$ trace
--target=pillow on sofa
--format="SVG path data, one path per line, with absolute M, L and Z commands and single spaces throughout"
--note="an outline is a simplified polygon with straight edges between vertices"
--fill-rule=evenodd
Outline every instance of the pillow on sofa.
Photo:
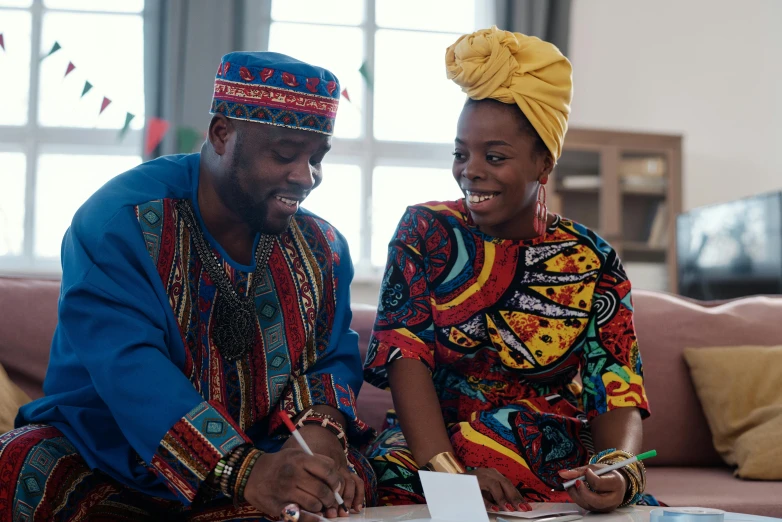
M 14 426 L 14 421 L 20 406 L 30 402 L 30 398 L 15 384 L 10 379 L 0 364 L 0 434 L 10 431 Z
M 744 479 L 782 480 L 782 445 L 779 440 L 782 428 L 782 346 L 776 347 L 746 347 L 685 349 L 684 353 L 695 387 L 713 436 L 714 445 L 727 464 L 738 466 L 736 474 Z

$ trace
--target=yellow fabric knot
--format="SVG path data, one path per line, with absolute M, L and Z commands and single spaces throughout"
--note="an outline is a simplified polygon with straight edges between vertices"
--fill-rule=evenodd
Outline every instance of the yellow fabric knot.
M 556 161 L 560 157 L 566 132 L 572 96 L 572 66 L 566 57 L 552 44 L 531 36 L 500 30 L 495 26 L 461 37 L 446 50 L 446 63 L 447 77 L 455 82 L 472 99 L 479 100 L 490 98 L 509 104 L 516 103 L 538 133 Z

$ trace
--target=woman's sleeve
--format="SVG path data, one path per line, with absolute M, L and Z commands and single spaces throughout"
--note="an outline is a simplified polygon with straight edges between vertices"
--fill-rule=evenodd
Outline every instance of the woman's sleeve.
M 387 365 L 399 359 L 418 359 L 431 371 L 435 369 L 434 342 L 434 333 L 431 298 L 426 275 L 425 262 L 426 257 L 425 238 L 431 225 L 431 218 L 415 207 L 410 207 L 403 216 L 389 245 L 388 258 L 380 293 L 377 313 L 364 368 L 364 379 L 378 388 L 388 388 Z
M 611 250 L 596 286 L 585 346 L 582 355 L 583 407 L 589 419 L 620 407 L 638 407 L 644 418 L 649 416 L 650 412 L 644 385 L 642 363 L 633 321 L 633 307 L 630 282 L 615 251 Z

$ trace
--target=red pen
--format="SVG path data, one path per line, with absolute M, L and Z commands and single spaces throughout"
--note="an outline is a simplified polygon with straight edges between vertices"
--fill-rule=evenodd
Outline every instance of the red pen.
M 279 414 L 284 423 L 291 433 L 294 438 L 308 455 L 314 456 L 313 452 L 312 452 L 304 439 L 298 431 L 286 413 L 280 410 Z M 339 507 L 347 513 L 351 513 L 346 507 L 344 501 L 338 491 L 334 491 L 335 498 L 339 504 Z

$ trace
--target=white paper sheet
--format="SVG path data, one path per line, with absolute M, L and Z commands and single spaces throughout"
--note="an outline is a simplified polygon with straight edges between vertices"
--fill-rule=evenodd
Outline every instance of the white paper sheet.
M 513 512 L 503 511 L 495 514 L 504 517 L 512 517 L 530 520 L 541 518 L 569 515 L 582 515 L 584 512 L 575 505 L 566 503 L 533 503 L 531 511 L 523 512 L 519 511 Z
M 419 472 L 431 519 L 440 522 L 489 522 L 489 520 L 477 478 L 471 475 L 454 474 L 420 471 Z

